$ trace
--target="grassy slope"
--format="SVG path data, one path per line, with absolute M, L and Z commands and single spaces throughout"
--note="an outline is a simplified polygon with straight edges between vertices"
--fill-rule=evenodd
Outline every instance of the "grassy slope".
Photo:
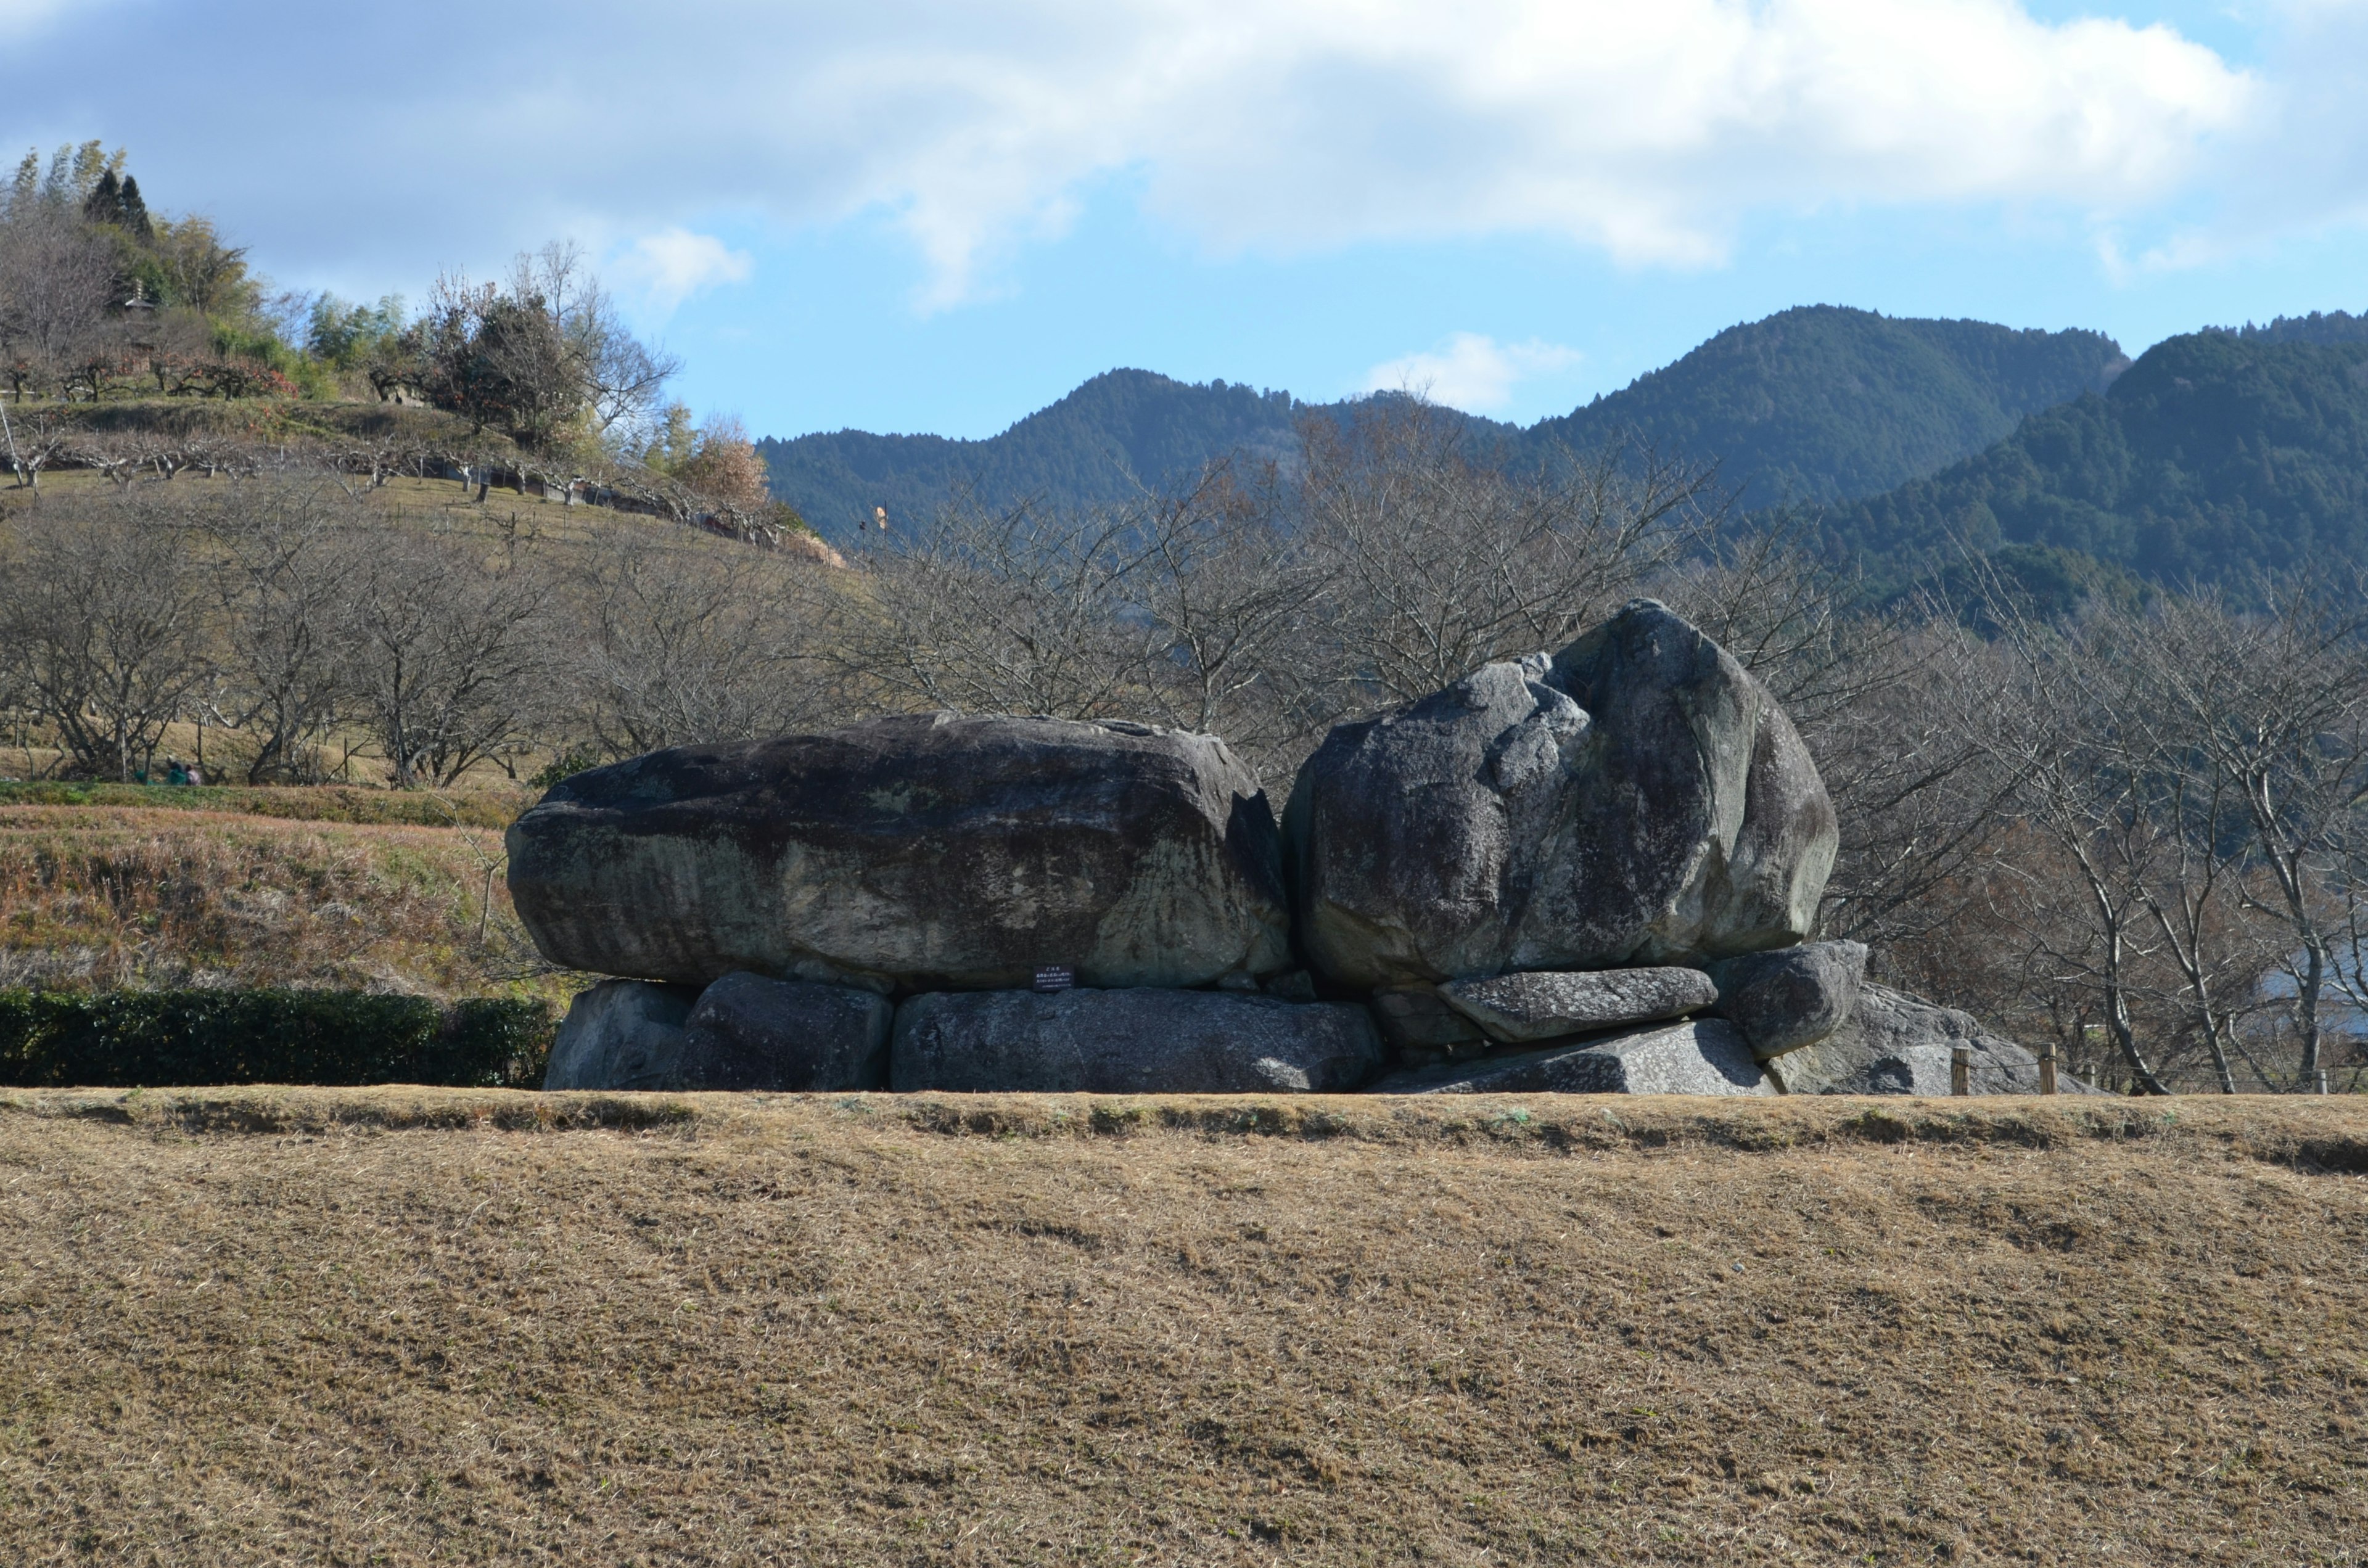
M 560 1000 L 572 987 L 564 976 L 539 972 L 499 874 L 492 879 L 493 909 L 485 911 L 486 869 L 503 854 L 499 829 L 468 825 L 431 827 L 300 820 L 233 812 L 111 805 L 17 805 L 0 792 L 0 982 L 108 986 L 227 982 L 248 984 L 381 988 L 453 996 L 523 989 Z M 221 792 L 332 796 L 326 791 Z
M 543 1096 L 484 1091 L 263 1091 L 0 1095 L 0 1558 L 22 1562 L 2360 1562 L 2368 1536 L 2368 1366 L 2361 1355 L 2368 1209 L 2368 1109 L 2345 1102 L 2064 1102 L 1240 1101 Z

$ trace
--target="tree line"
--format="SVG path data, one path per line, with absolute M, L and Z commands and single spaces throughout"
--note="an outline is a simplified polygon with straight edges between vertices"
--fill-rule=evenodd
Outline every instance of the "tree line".
M 937 709 L 1145 721 L 1224 735 L 1280 795 L 1329 726 L 1429 694 L 1488 661 L 1560 645 L 1639 593 L 1663 598 L 1721 642 L 1783 701 L 1821 767 L 1844 832 L 1821 926 L 1873 946 L 1879 975 L 2058 1047 L 2074 1071 L 2135 1089 L 2362 1087 L 2362 1014 L 2368 996 L 2368 604 L 2355 582 L 2264 581 L 2257 593 L 2096 597 L 2058 614 L 1970 562 L 1952 593 L 1884 601 L 1782 533 L 1735 529 L 1704 472 L 1630 450 L 1513 471 L 1419 404 L 1381 399 L 1361 418 L 1310 421 L 1295 461 L 1215 464 L 1190 485 L 1093 509 L 950 505 L 931 527 L 879 534 L 839 568 L 618 518 L 567 542 L 444 517 L 403 519 L 300 469 L 205 486 L 135 483 L 21 515 L 0 573 L 0 665 L 17 743 L 60 772 L 116 778 L 151 767 L 167 722 L 204 722 L 222 762 L 255 782 L 323 780 L 371 758 L 394 785 L 444 785 L 489 769 L 540 778 L 662 746 L 827 727 L 876 712 Z

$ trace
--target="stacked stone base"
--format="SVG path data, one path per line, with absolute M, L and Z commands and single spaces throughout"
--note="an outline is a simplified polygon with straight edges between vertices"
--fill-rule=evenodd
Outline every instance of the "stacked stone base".
M 1973 1094 L 2030 1094 L 2039 1087 L 2036 1059 L 1964 1015 L 1858 979 L 1865 953 L 1854 944 L 1814 944 L 1730 972 L 1731 994 L 1702 971 L 1674 969 L 1529 973 L 1377 996 L 1373 1004 L 1302 1001 L 1258 991 L 1144 988 L 925 993 L 896 1003 L 865 989 L 734 973 L 703 989 L 611 979 L 581 994 L 563 1025 L 545 1081 L 548 1089 L 1016 1092 L 1136 1094 L 1345 1093 L 1406 1094 L 1950 1095 L 1954 1049 L 1971 1050 Z M 2065 1092 L 2094 1092 L 2066 1077 Z
M 871 991 L 733 973 L 699 994 L 678 987 L 612 979 L 578 997 L 555 1042 L 545 1087 L 692 1090 L 1165 1093 L 1339 1093 L 1361 1088 L 1383 1066 L 1385 1055 L 1368 1010 L 1356 1005 L 1298 1002 L 1254 992 L 1153 988 L 929 993 L 896 1004 Z

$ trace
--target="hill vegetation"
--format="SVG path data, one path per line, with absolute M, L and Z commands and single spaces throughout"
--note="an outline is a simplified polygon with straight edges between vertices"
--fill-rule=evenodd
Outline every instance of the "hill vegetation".
M 19 1563 L 284 1562 L 1366 1564 L 1378 1562 L 2358 1564 L 2368 1486 L 2359 1354 L 2368 1221 L 2368 1120 L 2356 1101 L 2129 1103 L 1776 1101 L 1513 1098 L 1442 1108 L 1419 1102 L 584 1096 L 265 1090 L 0 1095 L 0 1556 Z
M 2102 389 L 2127 362 L 2113 340 L 2096 332 L 2019 330 L 1980 322 L 1892 318 L 1859 309 L 1800 307 L 1722 332 L 1676 361 L 1570 415 L 1533 426 L 1525 438 L 1591 451 L 1622 437 L 1642 442 L 1667 458 L 1719 465 L 1721 481 L 1744 511 L 1796 502 L 1829 502 L 1877 494 L 1978 451 L 2012 432 L 2021 416 Z
M 2102 387 L 2123 361 L 2112 340 L 2094 333 L 2020 331 L 1976 322 L 1896 319 L 1863 311 L 1813 306 L 1724 331 L 1678 361 L 1573 413 L 1524 429 L 1467 415 L 1452 415 L 1476 440 L 1497 446 L 1514 462 L 1546 463 L 1625 443 L 1679 465 L 1719 465 L 1719 480 L 1748 507 L 1869 495 L 1936 470 L 2010 433 L 2021 415 Z M 1105 373 L 994 437 L 974 441 L 848 431 L 757 442 L 776 489 L 828 537 L 845 539 L 884 509 L 893 520 L 923 524 L 958 495 L 993 509 L 1030 500 L 1059 507 L 1113 503 L 1190 480 L 1215 460 L 1295 462 L 1302 421 L 1341 422 L 1353 405 L 1301 403 L 1285 393 L 1217 382 L 1196 386 L 1133 369 Z
M 763 467 L 736 420 L 694 417 L 663 392 L 680 363 L 633 336 L 575 245 L 556 243 L 518 258 L 506 280 L 477 283 L 456 272 L 439 278 L 416 318 L 398 296 L 363 306 L 331 295 L 274 290 L 201 213 L 173 220 L 153 212 L 123 153 L 93 142 L 59 148 L 46 167 L 29 152 L 0 195 L 0 380 L 7 425 L 0 450 L 20 486 L 37 488 L 45 470 L 85 466 L 120 479 L 132 470 L 249 469 L 297 460 L 379 482 L 392 471 L 507 482 L 601 505 L 722 525 L 743 537 L 775 542 L 804 525 L 766 494 Z M 442 419 L 355 418 L 358 409 L 419 406 Z M 219 416 L 182 412 L 218 400 Z
M 2323 319 L 2316 329 L 2282 324 L 2241 333 L 2212 331 L 2175 337 L 2153 347 L 2107 390 L 2029 416 L 2009 439 L 1976 456 L 1876 498 L 1828 509 L 1817 524 L 1837 557 L 1883 562 L 1894 574 L 1963 551 L 1983 553 L 2009 545 L 2074 552 L 2163 584 L 2240 584 L 2255 574 L 2368 563 L 2368 334 Z

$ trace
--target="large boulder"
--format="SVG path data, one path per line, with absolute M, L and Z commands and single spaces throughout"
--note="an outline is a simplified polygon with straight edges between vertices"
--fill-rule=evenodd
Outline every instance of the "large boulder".
M 1788 1094 L 1949 1095 L 1953 1051 L 1960 1045 L 1970 1050 L 1970 1090 L 1975 1095 L 2037 1094 L 2040 1080 L 2037 1059 L 2021 1045 L 1983 1027 L 1967 1013 L 1941 1006 L 1879 983 L 1861 983 L 1849 1017 L 1826 1039 L 1772 1058 L 1763 1064 Z M 2099 1092 L 2066 1074 L 2058 1074 L 2059 1093 L 2091 1094 Z
M 1719 1011 L 1737 1028 L 1762 1061 L 1813 1044 L 1832 1035 L 1851 1015 L 1863 977 L 1868 949 L 1856 941 L 1830 940 L 1715 961 L 1708 969 L 1719 994 Z
M 1507 1051 L 1386 1077 L 1372 1086 L 1372 1093 L 1414 1095 L 1506 1093 L 1648 1094 L 1770 1096 L 1779 1093 L 1731 1025 L 1710 1019 L 1522 1051 Z
M 1292 967 L 1275 824 L 1255 777 L 1217 738 L 1128 724 L 936 714 L 876 720 L 828 733 L 665 750 L 574 776 L 553 789 L 509 830 L 510 885 L 518 914 L 545 958 L 571 968 L 703 985 L 738 969 L 888 992 L 1026 986 L 1040 965 L 1068 965 L 1087 986 L 1194 985 L 1239 971 L 1258 977 Z
M 543 1087 L 547 1090 L 590 1089 L 626 1090 L 664 1090 L 679 1088 L 685 1025 L 700 993 L 693 988 L 610 979 L 577 994 L 559 1029 L 548 1059 Z
M 1438 988 L 1442 998 L 1498 1041 L 1524 1043 L 1675 1017 L 1705 1008 L 1719 1001 L 1719 989 L 1703 971 L 1679 966 L 1591 971 L 1522 971 L 1484 979 L 1449 983 Z
M 882 1089 L 887 1083 L 889 1040 L 894 1008 L 888 999 L 872 991 L 809 982 L 780 981 L 743 971 L 728 975 L 706 988 L 684 1022 L 679 1076 L 682 1088 L 697 1090 L 854 1091 Z
M 896 1011 L 891 1085 L 897 1091 L 1156 1093 L 1333 1092 L 1357 1087 L 1379 1064 L 1380 1048 L 1369 1014 L 1360 1006 L 1334 1004 L 1300 1005 L 1258 994 L 1151 989 L 1074 990 L 1050 994 L 1019 992 L 933 994 L 906 1000 Z
M 1337 726 L 1301 772 L 1283 824 L 1299 938 L 1309 960 L 1338 983 L 1360 987 L 1483 977 L 1515 970 L 1581 970 L 1703 961 L 1797 942 L 1808 932 L 1838 845 L 1834 812 L 1810 756 L 1770 694 L 1711 640 L 1659 603 L 1640 599 L 1558 654 L 1491 665 L 1440 693 L 1372 721 Z

